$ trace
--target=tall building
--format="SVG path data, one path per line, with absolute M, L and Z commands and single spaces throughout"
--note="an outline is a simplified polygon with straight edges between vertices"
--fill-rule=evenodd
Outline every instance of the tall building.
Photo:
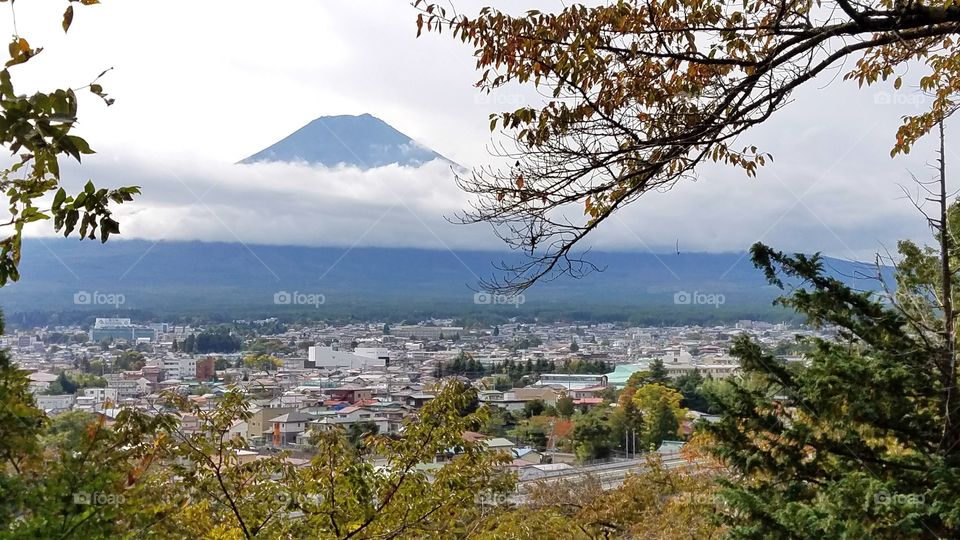
M 197 371 L 198 363 L 196 359 L 188 357 L 163 358 L 163 365 L 166 379 L 176 379 L 180 380 L 187 379 L 193 379 L 197 377 Z

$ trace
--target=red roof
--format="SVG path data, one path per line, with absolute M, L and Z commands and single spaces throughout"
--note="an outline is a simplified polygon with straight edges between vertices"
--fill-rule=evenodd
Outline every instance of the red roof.
M 380 403 L 379 400 L 375 399 L 368 399 L 366 400 L 358 400 L 358 401 L 354 403 L 354 405 L 359 407 L 371 405 L 375 405 Z
M 574 404 L 579 405 L 597 405 L 603 403 L 603 398 L 583 398 L 574 401 Z

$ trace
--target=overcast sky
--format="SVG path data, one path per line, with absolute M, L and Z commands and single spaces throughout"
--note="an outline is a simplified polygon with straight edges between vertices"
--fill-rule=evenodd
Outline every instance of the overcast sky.
M 287 164 L 239 166 L 233 163 L 273 143 L 320 115 L 371 113 L 425 145 L 466 166 L 488 162 L 488 113 L 539 100 L 533 89 L 512 89 L 489 97 L 476 94 L 473 49 L 446 36 L 415 37 L 415 11 L 403 1 L 289 0 L 282 2 L 169 0 L 159 3 L 107 0 L 100 6 L 77 6 L 73 28 L 65 38 L 59 28 L 62 4 L 54 2 L 16 4 L 19 33 L 46 50 L 31 63 L 13 68 L 17 91 L 83 85 L 108 66 L 114 68 L 101 82 L 117 104 L 108 108 L 90 95 L 81 100 L 79 131 L 99 153 L 82 165 L 65 169 L 71 186 L 92 177 L 99 186 L 141 184 L 145 195 L 118 212 L 124 237 L 157 240 L 197 239 L 281 244 L 501 248 L 487 227 L 453 226 L 443 219 L 465 204 L 446 167 L 436 163 L 420 169 L 326 170 Z M 900 116 L 918 111 L 924 99 L 907 87 L 895 94 L 889 85 L 860 91 L 832 73 L 797 93 L 790 107 L 740 142 L 774 153 L 775 161 L 752 180 L 731 168 L 713 167 L 701 170 L 699 180 L 678 185 L 670 192 L 652 194 L 608 222 L 584 248 L 671 251 L 677 241 L 683 251 L 740 251 L 760 239 L 787 250 L 823 251 L 844 258 L 865 258 L 904 237 L 925 238 L 925 223 L 904 198 L 898 184 L 911 185 L 910 173 L 929 178 L 932 145 L 920 145 L 909 158 L 888 158 Z M 511 6 L 556 9 L 560 2 L 543 1 Z M 475 13 L 481 2 L 454 2 L 461 11 Z M 950 152 L 947 157 L 960 165 L 960 155 Z

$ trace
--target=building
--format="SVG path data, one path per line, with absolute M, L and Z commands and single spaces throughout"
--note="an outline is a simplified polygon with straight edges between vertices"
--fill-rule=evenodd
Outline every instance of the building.
M 427 339 L 440 339 L 441 337 L 447 339 L 464 334 L 464 327 L 442 326 L 401 325 L 391 328 L 391 335 L 399 337 Z
M 29 382 L 29 390 L 34 394 L 48 390 L 51 384 L 58 379 L 58 376 L 47 372 L 34 372 L 27 375 Z
M 606 387 L 608 384 L 608 377 L 604 374 L 542 374 L 538 382 L 533 386 L 557 386 L 565 388 L 569 390 L 577 390 L 594 387 Z
M 121 399 L 135 397 L 148 393 L 152 388 L 150 381 L 142 377 L 135 379 L 128 378 L 120 374 L 108 374 L 103 377 L 107 380 L 107 388 L 116 390 L 117 394 L 116 398 Z
M 197 360 L 190 357 L 175 357 L 171 358 L 166 358 L 162 361 L 166 379 L 176 379 L 180 380 L 189 379 L 193 379 L 197 377 Z
M 130 318 L 97 318 L 94 325 L 90 331 L 90 340 L 95 343 L 105 340 L 136 342 L 138 339 L 145 338 L 155 342 L 157 334 L 156 329 L 146 326 L 133 325 Z
M 36 407 L 48 413 L 53 414 L 69 410 L 74 406 L 75 396 L 72 394 L 65 394 L 61 395 L 35 395 Z
M 215 377 L 215 359 L 212 357 L 208 357 L 195 361 L 195 378 L 200 381 L 209 381 Z
M 359 401 L 368 400 L 373 397 L 373 388 L 367 387 L 354 386 L 350 385 L 337 388 L 332 388 L 326 391 L 332 400 L 349 403 L 355 403 Z
M 293 411 L 267 420 L 270 426 L 271 440 L 271 444 L 278 447 L 295 443 L 298 435 L 306 431 L 307 425 L 313 418 L 297 411 Z
M 386 351 L 386 349 L 359 349 L 354 352 L 341 351 L 337 346 L 310 346 L 308 350 L 307 366 L 321 369 L 338 370 L 336 369 L 361 370 L 387 367 L 390 355 L 380 356 L 380 351 Z M 361 351 L 368 355 L 360 354 Z
M 253 411 L 251 417 L 247 420 L 249 437 L 259 437 L 270 434 L 272 427 L 269 421 L 270 420 L 298 410 L 292 407 L 263 407 Z
M 103 403 L 109 401 L 112 403 L 116 403 L 119 397 L 119 389 L 107 387 L 105 388 L 87 388 L 83 389 L 83 396 L 89 398 L 93 399 L 94 403 Z

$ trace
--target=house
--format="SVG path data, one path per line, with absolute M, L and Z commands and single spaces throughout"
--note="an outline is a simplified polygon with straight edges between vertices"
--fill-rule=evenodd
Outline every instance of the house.
M 526 447 L 524 448 L 513 448 L 512 451 L 516 462 L 518 460 L 531 464 L 538 464 L 542 463 L 544 455 L 535 449 L 533 448 Z
M 126 373 L 122 374 L 109 374 L 104 376 L 107 382 L 107 389 L 115 390 L 117 395 L 116 399 L 130 398 L 139 396 L 148 393 L 154 386 L 152 382 L 144 377 L 138 377 L 134 378 Z M 178 380 L 174 386 L 179 385 Z
M 586 398 L 575 399 L 573 403 L 578 406 L 585 410 L 591 408 L 595 406 L 602 405 L 604 401 L 602 398 L 594 397 L 584 397 Z
M 507 392 L 503 392 L 494 390 L 486 391 L 482 391 L 478 393 L 478 399 L 483 403 L 511 411 L 522 411 L 527 403 L 539 399 L 541 395 L 554 396 L 559 395 L 553 389 L 549 388 L 535 390 L 547 390 L 544 392 L 523 392 L 523 398 L 515 392 L 519 390 L 521 391 L 529 389 L 514 389 Z M 552 403 L 556 402 L 555 396 Z
M 413 408 L 418 409 L 422 407 L 429 401 L 435 398 L 435 396 L 431 394 L 423 393 L 415 393 L 405 397 L 404 403 L 408 406 Z
M 518 400 L 524 401 L 541 400 L 548 405 L 555 405 L 557 400 L 562 396 L 562 392 L 550 387 L 541 387 L 539 388 L 531 387 L 525 388 L 514 388 L 512 391 Z
M 268 424 L 272 427 L 270 431 L 271 435 L 270 441 L 272 445 L 278 447 L 293 444 L 297 441 L 297 435 L 306 431 L 308 423 L 312 421 L 312 417 L 296 411 L 294 411 L 269 419 Z
M 93 399 L 94 403 L 103 403 L 109 401 L 114 404 L 119 398 L 118 388 L 84 388 L 83 393 L 84 397 L 88 397 Z
M 69 410 L 73 407 L 76 397 L 72 394 L 64 394 L 62 395 L 38 395 L 35 397 L 36 405 L 39 409 L 43 410 L 49 414 L 54 414 Z
M 249 425 L 246 421 L 240 420 L 236 420 L 230 428 L 227 433 L 227 437 L 225 438 L 231 439 L 239 437 L 245 439 L 249 436 Z
M 404 411 L 396 408 L 348 406 L 331 413 L 323 415 L 320 420 L 313 423 L 319 429 L 329 429 L 336 426 L 348 429 L 354 424 L 363 423 L 370 423 L 376 425 L 378 433 L 397 433 L 401 427 Z
M 330 395 L 331 399 L 353 403 L 363 400 L 371 399 L 373 395 L 373 389 L 368 387 L 354 386 L 343 386 L 338 388 L 332 388 L 327 390 L 327 394 Z
M 270 419 L 278 417 L 285 414 L 297 411 L 297 409 L 292 407 L 262 407 L 252 411 L 252 415 L 247 421 L 248 427 L 247 429 L 249 438 L 260 437 L 271 433 L 272 427 L 269 422 Z
M 599 397 L 604 392 L 607 390 L 607 386 L 593 386 L 589 387 L 576 389 L 572 389 L 567 392 L 568 396 L 575 400 L 595 398 Z
M 482 442 L 489 450 L 504 450 L 512 452 L 515 448 L 515 443 L 506 438 L 498 437 L 486 439 Z
M 51 384 L 52 383 L 57 380 L 58 376 L 47 372 L 34 372 L 27 375 L 29 382 L 29 388 L 30 392 L 35 394 L 48 390 Z

